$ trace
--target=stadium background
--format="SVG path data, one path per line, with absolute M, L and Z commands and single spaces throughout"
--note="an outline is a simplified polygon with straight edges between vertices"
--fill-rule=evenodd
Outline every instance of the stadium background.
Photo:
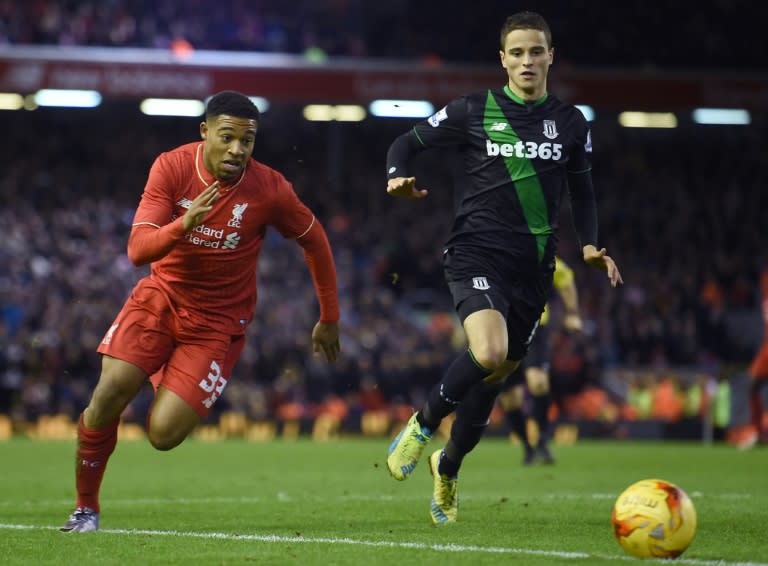
M 436 106 L 468 90 L 501 84 L 505 77 L 496 63 L 498 27 L 506 14 L 528 7 L 541 12 L 551 23 L 557 49 L 550 90 L 569 101 L 594 107 L 594 173 L 603 242 L 616 258 L 627 284 L 616 291 L 581 266 L 570 225 L 566 222 L 559 252 L 576 270 L 587 331 L 577 337 L 554 331 L 553 380 L 575 393 L 560 413 L 561 421 L 577 423 L 580 435 L 737 439 L 746 418 L 745 369 L 761 340 L 758 276 L 767 264 L 764 205 L 767 89 L 760 9 L 749 2 L 621 2 L 484 2 L 479 13 L 476 4 L 392 1 L 218 2 L 214 14 L 204 1 L 0 1 L 0 91 L 32 95 L 39 89 L 96 81 L 104 100 L 94 109 L 37 108 L 0 111 L 6 134 L 0 142 L 0 429 L 3 435 L 72 436 L 72 422 L 85 404 L 100 369 L 95 347 L 134 282 L 147 271 L 133 268 L 125 255 L 126 236 L 151 161 L 159 152 L 195 138 L 199 118 L 148 117 L 138 110 L 143 97 L 187 93 L 201 99 L 221 87 L 269 97 L 254 156 L 284 173 L 325 224 L 336 255 L 342 304 L 342 360 L 331 369 L 312 359 L 308 341 L 317 306 L 298 248 L 271 233 L 263 252 L 259 277 L 260 302 L 245 353 L 223 398 L 200 434 L 254 436 L 312 433 L 319 437 L 347 432 L 385 435 L 421 398 L 462 343 L 442 280 L 439 251 L 450 221 L 451 183 L 428 156 L 419 166 L 419 178 L 433 190 L 428 200 L 409 206 L 386 197 L 383 166 L 387 145 L 415 119 L 368 117 L 360 122 L 311 122 L 301 113 L 307 103 L 366 104 L 373 98 L 403 98 L 403 92 L 423 94 Z M 696 125 L 690 115 L 699 106 L 748 109 L 750 125 Z M 625 128 L 617 120 L 625 109 L 674 113 L 675 129 Z M 126 423 L 142 424 L 150 398 L 147 391 L 124 415 Z M 505 433 L 504 421 L 496 414 L 494 432 Z

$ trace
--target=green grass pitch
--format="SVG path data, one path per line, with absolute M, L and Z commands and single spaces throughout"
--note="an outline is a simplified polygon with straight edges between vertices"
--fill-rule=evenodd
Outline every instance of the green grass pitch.
M 580 565 L 633 563 L 613 538 L 609 514 L 615 498 L 630 482 L 655 476 L 676 483 L 690 495 L 697 509 L 698 531 L 694 542 L 677 563 L 700 565 L 768 565 L 768 449 L 741 452 L 729 446 L 680 443 L 581 441 L 570 447 L 555 447 L 556 466 L 523 468 L 520 448 L 500 438 L 486 438 L 466 460 L 459 484 L 460 510 L 458 523 L 434 528 L 427 513 L 432 489 L 425 456 L 410 479 L 399 483 L 388 476 L 384 463 L 388 439 L 347 438 L 317 444 L 307 439 L 261 443 L 232 440 L 211 443 L 192 439 L 170 453 L 155 452 L 146 441 L 119 442 L 102 489 L 101 532 L 69 535 L 56 531 L 72 509 L 74 442 L 15 439 L 0 443 L 0 565 L 168 564 L 349 565 L 559 564 Z

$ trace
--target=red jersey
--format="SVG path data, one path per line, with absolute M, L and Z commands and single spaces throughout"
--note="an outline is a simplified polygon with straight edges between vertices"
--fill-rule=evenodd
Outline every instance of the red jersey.
M 229 184 L 221 183 L 220 198 L 201 224 L 188 233 L 184 232 L 182 217 L 194 199 L 216 180 L 203 166 L 203 142 L 195 142 L 158 155 L 151 169 L 146 186 L 136 213 L 128 247 L 129 255 L 136 265 L 152 261 L 150 278 L 165 291 L 175 309 L 185 311 L 205 325 L 232 335 L 241 334 L 252 319 L 257 296 L 256 275 L 258 258 L 268 226 L 273 226 L 284 238 L 296 239 L 304 249 L 321 305 L 321 321 L 332 322 L 338 321 L 335 270 L 324 230 L 311 211 L 299 200 L 291 185 L 280 173 L 253 159 L 249 160 L 241 177 Z
M 756 379 L 764 379 L 768 380 L 768 267 L 761 272 L 760 283 L 761 292 L 762 296 L 761 307 L 764 325 L 763 341 L 759 350 L 753 360 L 749 369 L 751 376 Z

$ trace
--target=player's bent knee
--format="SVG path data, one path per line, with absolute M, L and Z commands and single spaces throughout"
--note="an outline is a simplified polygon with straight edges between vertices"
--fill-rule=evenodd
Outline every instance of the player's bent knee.
M 183 442 L 199 422 L 200 416 L 180 397 L 175 393 L 161 386 L 158 390 L 148 423 L 148 438 L 153 447 L 162 451 L 171 450 Z
M 523 397 L 523 390 L 522 386 L 516 386 L 506 391 L 499 395 L 499 402 L 502 409 L 507 412 L 519 409 L 522 405 Z
M 485 382 L 489 384 L 496 384 L 498 385 L 503 384 L 516 368 L 519 363 L 518 361 L 508 360 L 504 360 L 491 374 L 484 379 Z
M 526 369 L 526 380 L 530 393 L 535 396 L 543 395 L 549 392 L 549 378 L 547 372 L 540 368 L 531 367 Z
M 505 373 L 499 373 L 496 371 L 484 379 L 484 381 L 489 384 L 503 384 L 506 380 L 509 374 Z
M 161 451 L 168 451 L 178 446 L 187 436 L 177 437 L 175 434 L 167 435 L 150 430 L 148 433 L 148 438 L 154 449 Z
M 147 434 L 150 442 L 153 447 L 160 451 L 168 451 L 180 445 L 188 436 L 197 424 L 197 419 L 168 418 L 168 414 L 161 411 L 153 411 L 149 418 Z
M 505 348 L 481 347 L 482 348 L 472 349 L 472 354 L 475 362 L 483 368 L 487 369 L 493 375 L 506 361 L 507 352 Z
M 156 422 L 150 416 L 150 420 L 147 433 L 150 444 L 156 449 L 160 451 L 168 451 L 178 446 L 185 440 L 190 431 L 180 429 L 180 427 L 169 424 L 164 424 Z
M 146 380 L 146 373 L 140 368 L 130 363 L 105 355 L 102 360 L 102 371 L 85 413 L 85 424 L 90 427 L 99 428 L 111 422 L 118 417 L 143 386 Z

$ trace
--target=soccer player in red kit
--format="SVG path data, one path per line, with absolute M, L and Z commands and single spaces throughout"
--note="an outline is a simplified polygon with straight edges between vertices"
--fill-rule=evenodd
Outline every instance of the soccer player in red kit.
M 751 383 L 749 395 L 750 419 L 753 429 L 752 434 L 743 442 L 739 444 L 741 448 L 752 448 L 755 444 L 768 442 L 768 432 L 764 425 L 764 414 L 766 410 L 763 399 L 764 391 L 768 386 L 768 266 L 762 270 L 760 277 L 761 309 L 765 325 L 762 344 L 749 367 L 749 374 L 751 378 Z
M 320 317 L 312 332 L 313 350 L 332 363 L 339 353 L 339 311 L 334 260 L 325 231 L 311 211 L 300 201 L 289 182 L 278 172 L 251 158 L 260 115 L 248 96 L 226 90 L 210 98 L 200 130 L 202 142 L 190 143 L 160 155 L 154 162 L 136 213 L 128 244 L 128 255 L 135 265 L 151 264 L 151 274 L 138 282 L 97 349 L 103 355 L 101 374 L 90 401 L 79 419 L 76 458 L 76 508 L 61 531 L 72 532 L 96 531 L 99 527 L 99 490 L 108 460 L 116 445 L 119 416 L 149 379 L 156 393 L 147 421 L 147 436 L 157 450 L 169 450 L 179 445 L 209 411 L 224 390 L 244 346 L 244 333 L 253 316 L 257 296 L 256 277 L 258 257 L 268 225 L 295 241 L 302 247 L 320 305 Z

